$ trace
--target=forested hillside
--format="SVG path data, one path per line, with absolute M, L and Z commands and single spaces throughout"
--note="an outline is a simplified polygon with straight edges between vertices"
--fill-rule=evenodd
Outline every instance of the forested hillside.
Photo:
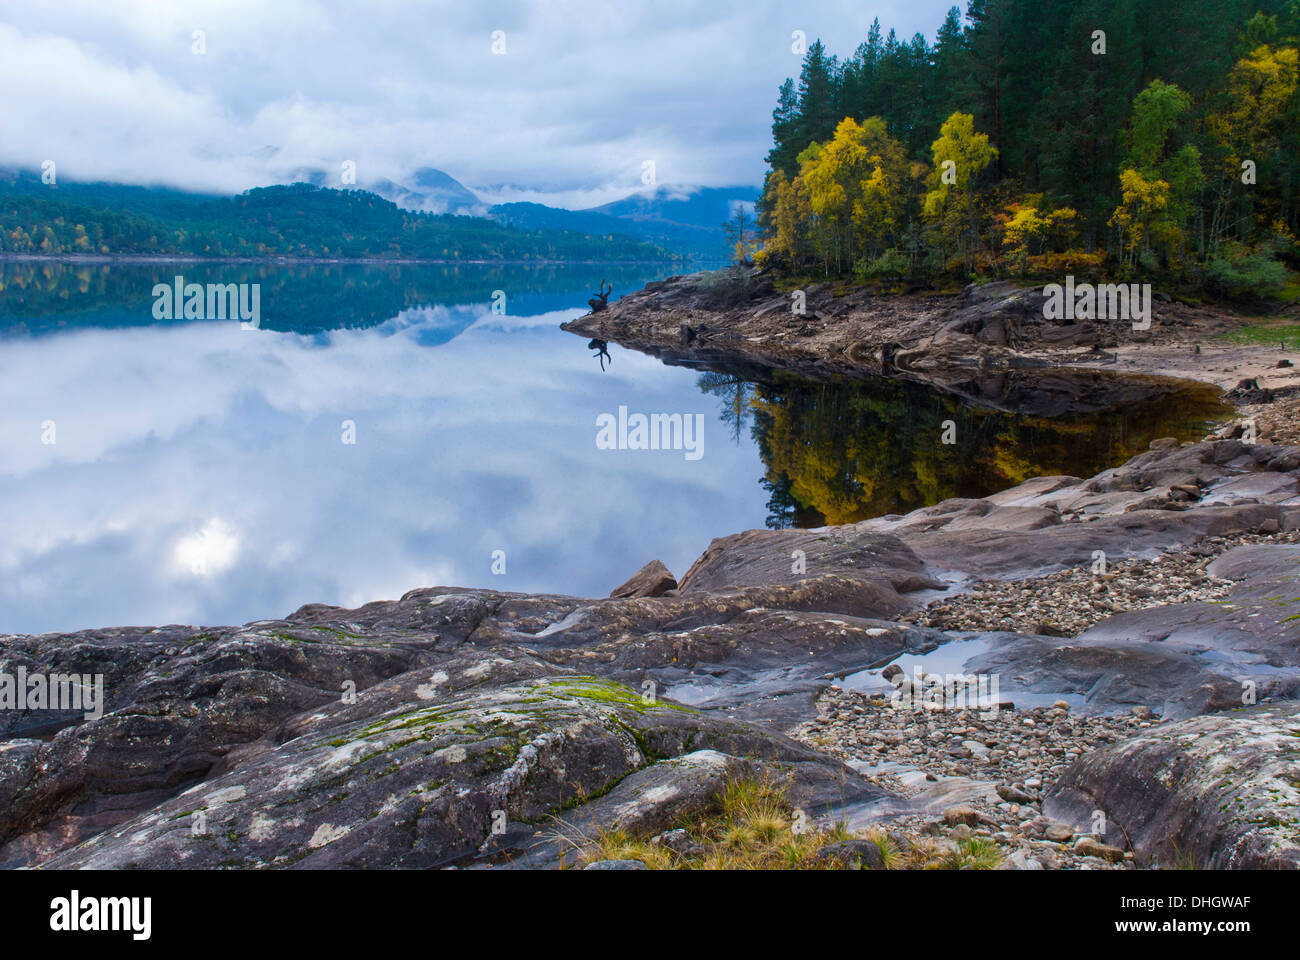
M 773 146 L 759 215 L 764 239 L 759 258 L 791 274 L 887 280 L 1078 274 L 1164 279 L 1224 295 L 1293 293 L 1300 172 L 1300 103 L 1296 97 L 1300 4 L 1297 0 L 1087 0 L 1071 4 L 1021 0 L 971 0 L 964 14 L 954 6 L 930 43 L 921 33 L 906 41 L 874 22 L 866 40 L 842 59 L 819 40 L 807 49 L 799 78 L 782 85 L 773 117 Z
M 405 210 L 370 192 L 321 188 L 305 183 L 254 189 L 235 197 L 212 197 L 107 184 L 46 186 L 27 177 L 0 184 L 0 252 L 35 254 L 190 255 L 198 256 L 535 260 L 673 260 L 666 250 L 625 235 L 612 234 L 597 236 L 569 231 L 515 229 L 483 218 L 429 214 Z

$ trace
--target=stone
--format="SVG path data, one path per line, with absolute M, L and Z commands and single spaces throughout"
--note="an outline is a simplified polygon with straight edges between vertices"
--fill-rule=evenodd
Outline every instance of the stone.
M 1044 835 L 1047 840 L 1055 843 L 1068 842 L 1074 835 L 1074 829 L 1059 823 L 1052 823 L 1046 829 Z
M 661 846 L 684 858 L 693 858 L 701 856 L 705 853 L 705 848 L 692 837 L 689 832 L 682 828 L 677 828 L 659 834 L 653 837 L 651 842 Z
M 1300 742 L 1300 702 L 1259 705 L 1170 723 L 1138 732 L 1128 740 L 1090 753 L 1072 764 L 1044 800 L 1044 809 L 1053 817 L 1078 824 L 1090 823 L 1097 808 L 1106 815 L 1107 841 L 1116 846 L 1127 841 L 1139 861 L 1170 865 L 1190 863 L 1204 869 L 1295 869 L 1300 866 L 1300 842 L 1292 827 L 1300 804 L 1300 788 L 1295 780 L 1296 744 Z
M 648 704 L 637 690 L 613 681 L 571 674 L 516 648 L 499 645 L 489 649 L 466 648 L 369 686 L 350 704 L 337 696 L 281 723 L 272 735 L 236 750 L 225 766 L 191 786 L 151 795 L 147 809 L 134 812 L 64 853 L 13 843 L 7 850 L 48 866 L 111 868 L 262 868 L 293 864 L 307 869 L 423 868 L 494 863 L 501 857 L 523 866 L 558 866 L 570 845 L 532 825 L 556 818 L 569 841 L 614 828 L 649 837 L 671 828 L 678 817 L 703 815 L 717 808 L 719 792 L 730 776 L 792 776 L 789 801 L 807 810 L 833 810 L 839 803 L 866 803 L 888 796 L 839 763 L 766 730 L 660 700 Z M 161 778 L 174 751 L 160 743 L 155 754 L 129 742 L 115 749 L 133 748 L 143 778 L 155 762 Z M 98 726 L 94 721 L 66 731 L 54 740 L 96 742 Z M 195 840 L 192 812 L 205 811 L 210 833 Z
M 980 823 L 981 815 L 977 809 L 969 806 L 960 805 L 946 809 L 943 813 L 943 822 L 951 827 L 960 824 L 964 824 L 968 826 L 974 826 Z
M 647 870 L 648 868 L 643 861 L 632 859 L 625 859 L 621 860 L 602 860 L 589 863 L 583 870 Z
M 1113 863 L 1123 861 L 1125 852 L 1120 848 L 1108 845 L 1091 836 L 1083 835 L 1076 840 L 1073 847 L 1075 853 L 1081 856 L 1099 857 Z
M 1004 784 L 999 784 L 996 788 L 997 794 L 1009 803 L 1018 804 L 1027 804 L 1033 802 L 1034 797 L 1025 790 L 1012 785 Z
M 885 862 L 879 847 L 874 841 L 864 838 L 859 838 L 823 846 L 817 852 L 815 859 L 851 869 L 885 869 Z
M 677 589 L 678 584 L 674 576 L 660 560 L 655 559 L 644 566 L 624 583 L 614 589 L 609 595 L 611 599 L 623 599 L 661 596 L 668 591 Z
M 1020 849 L 1013 853 L 1004 860 L 1001 869 L 1018 870 L 1043 870 L 1044 866 L 1041 861 L 1035 858 L 1026 850 Z

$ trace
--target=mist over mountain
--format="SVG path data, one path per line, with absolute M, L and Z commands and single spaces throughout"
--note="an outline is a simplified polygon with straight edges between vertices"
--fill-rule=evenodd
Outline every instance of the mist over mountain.
M 520 229 L 562 229 L 598 234 L 622 233 L 660 245 L 686 256 L 726 260 L 731 254 L 721 225 L 733 217 L 739 204 L 751 213 L 760 191 L 753 187 L 694 188 L 659 186 L 620 200 L 583 210 L 568 210 L 535 203 L 517 202 L 493 206 L 488 212 L 492 218 Z
M 232 197 L 108 183 L 46 182 L 33 171 L 0 172 L 0 254 L 27 256 L 171 256 L 265 258 L 271 257 L 447 261 L 469 260 L 554 261 L 671 261 L 683 255 L 624 233 L 596 237 L 574 230 L 517 228 L 486 218 L 403 208 L 374 192 L 356 188 L 340 189 L 303 181 L 256 188 Z
M 721 224 L 734 217 L 738 204 L 751 211 L 760 191 L 755 187 L 696 188 L 681 186 L 658 186 L 597 207 L 573 210 L 526 201 L 490 205 L 446 171 L 429 166 L 417 168 L 406 183 L 383 178 L 346 183 L 340 173 L 315 166 L 295 169 L 279 184 L 251 191 L 248 195 L 267 196 L 262 191 L 288 188 L 300 184 L 332 192 L 354 191 L 374 196 L 412 214 L 453 217 L 464 222 L 457 232 L 467 233 L 474 222 L 514 231 L 581 234 L 597 238 L 645 243 L 673 256 L 715 260 L 731 256 Z M 54 184 L 44 183 L 40 171 L 0 168 L 0 197 L 29 197 L 40 203 L 57 203 L 59 209 L 50 208 L 55 218 L 74 216 L 63 208 L 68 204 L 135 217 L 180 223 L 211 215 L 225 196 L 166 187 L 155 187 L 106 182 L 86 182 L 58 178 Z M 348 208 L 334 205 L 320 223 L 334 222 L 340 231 L 346 231 Z M 29 208 L 20 226 L 29 234 L 44 228 Z M 119 224 L 99 228 L 121 238 L 125 227 Z M 339 249 L 324 237 L 307 247 Z M 133 239 L 130 252 L 164 252 L 141 249 Z M 327 199 L 323 194 L 310 202 L 317 207 Z M 139 223 L 124 226 L 138 233 Z M 127 252 L 110 243 L 111 252 Z M 237 252 L 223 245 L 223 254 Z M 83 212 L 79 219 L 96 219 Z M 298 192 L 298 202 L 309 195 Z M 101 252 L 99 243 L 90 252 Z M 448 250 L 461 249 L 454 242 Z M 286 252 L 281 243 L 275 251 Z

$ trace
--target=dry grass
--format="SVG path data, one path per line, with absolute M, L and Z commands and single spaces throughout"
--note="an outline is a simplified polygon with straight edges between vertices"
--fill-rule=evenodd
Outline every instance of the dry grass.
M 787 799 L 784 785 L 762 777 L 731 780 L 720 793 L 716 813 L 681 824 L 700 849 L 692 855 L 682 855 L 621 830 L 602 830 L 595 839 L 578 847 L 578 867 L 600 860 L 641 860 L 649 869 L 744 870 L 796 870 L 845 869 L 845 864 L 816 857 L 819 850 L 827 845 L 857 838 L 842 825 L 818 829 L 797 816 Z M 886 869 L 995 869 L 1002 861 L 995 842 L 975 836 L 958 844 L 956 851 L 946 850 L 935 840 L 909 841 L 904 850 L 880 829 L 872 829 L 862 836 L 877 846 Z

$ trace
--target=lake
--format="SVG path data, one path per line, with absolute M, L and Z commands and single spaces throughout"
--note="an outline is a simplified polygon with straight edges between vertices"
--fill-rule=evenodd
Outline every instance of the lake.
M 619 296 L 673 271 L 653 265 L 77 264 L 9 262 L 0 270 L 0 632 L 38 632 L 130 624 L 229 624 L 282 616 L 308 602 L 353 606 L 435 584 L 601 596 L 656 557 L 680 576 L 713 538 L 755 527 L 845 523 L 959 496 L 981 496 L 1039 474 L 1089 475 L 1134 455 L 1156 436 L 1197 437 L 1220 410 L 1212 390 L 1179 390 L 1085 414 L 1017 416 L 914 384 L 880 380 L 808 381 L 788 373 L 668 364 L 610 344 L 607 358 L 558 325 L 581 314 L 605 277 Z M 258 325 L 231 319 L 155 319 L 153 288 L 181 274 L 187 283 L 259 284 Z M 632 424 L 637 414 L 702 423 L 698 449 L 601 449 L 596 423 L 603 415 Z M 956 428 L 953 444 L 939 440 L 948 421 Z

